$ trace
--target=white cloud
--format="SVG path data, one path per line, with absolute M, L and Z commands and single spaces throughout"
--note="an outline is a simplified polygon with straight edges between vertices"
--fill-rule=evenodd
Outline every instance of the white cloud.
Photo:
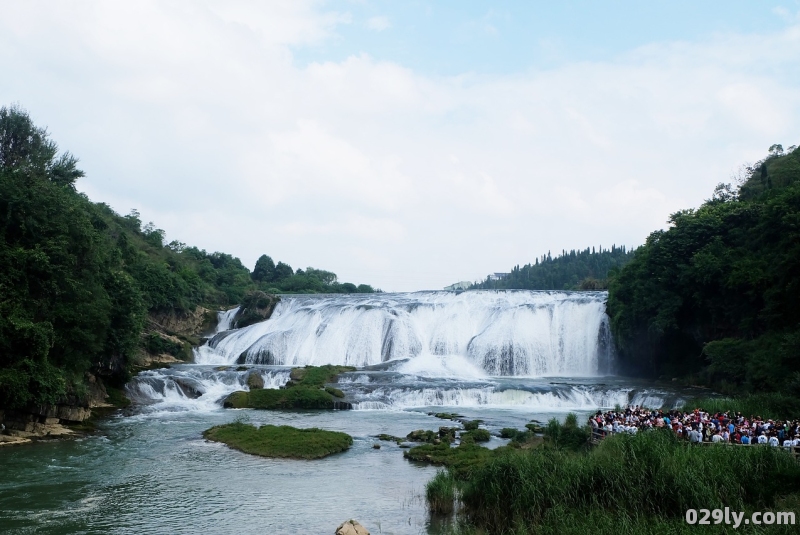
M 391 290 L 434 288 L 527 262 L 547 251 L 614 243 L 638 245 L 676 209 L 698 205 L 744 161 L 757 161 L 771 143 L 797 144 L 800 94 L 791 73 L 800 71 L 800 26 L 774 35 L 720 35 L 704 42 L 652 44 L 609 62 L 579 63 L 503 76 L 428 77 L 406 66 L 361 55 L 299 67 L 293 61 L 292 46 L 326 44 L 351 17 L 310 1 L 251 3 L 209 2 L 20 2 L 0 0 L 0 104 L 21 102 L 61 145 L 79 156 L 88 176 L 79 184 L 93 199 L 106 201 L 123 213 L 136 206 L 175 240 L 235 254 L 251 265 L 262 252 L 298 267 L 312 266 L 335 270 L 342 280 L 370 283 Z
M 371 30 L 381 32 L 391 27 L 390 21 L 387 17 L 383 16 L 375 16 L 367 19 L 367 27 Z

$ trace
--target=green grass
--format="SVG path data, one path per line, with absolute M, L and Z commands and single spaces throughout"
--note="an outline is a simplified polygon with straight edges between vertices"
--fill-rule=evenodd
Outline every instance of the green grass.
M 428 415 L 432 415 L 440 419 L 445 419 L 454 420 L 461 417 L 462 416 L 456 413 L 449 413 L 443 412 L 441 413 L 428 413 Z
M 338 401 L 345 396 L 340 390 L 330 386 L 325 386 L 325 383 L 333 382 L 340 373 L 355 370 L 353 367 L 325 365 L 320 367 L 310 366 L 292 369 L 290 373 L 290 380 L 284 389 L 255 389 L 248 392 L 238 391 L 231 394 L 226 398 L 223 404 L 225 408 L 251 408 L 265 410 L 309 409 L 323 409 L 327 410 L 352 408 L 348 402 Z
M 443 466 L 451 470 L 456 479 L 465 479 L 475 470 L 492 458 L 497 452 L 472 443 L 463 443 L 457 447 L 451 447 L 446 441 L 439 444 L 425 444 L 410 449 L 404 452 L 404 457 L 410 460 Z
M 569 511 L 562 508 L 555 508 L 547 512 L 540 522 L 535 525 L 495 526 L 488 528 L 477 527 L 461 519 L 436 532 L 439 535 L 628 535 L 720 535 L 734 533 L 748 535 L 788 535 L 797 533 L 797 525 L 741 525 L 734 531 L 731 525 L 713 525 L 713 518 L 710 525 L 689 525 L 682 519 L 667 519 L 645 515 L 633 517 L 613 511 Z M 789 509 L 775 508 L 775 511 L 785 511 Z M 750 515 L 748 510 L 746 518 Z
M 325 386 L 325 391 L 331 395 L 338 398 L 344 398 L 344 394 L 341 390 L 334 387 L 329 386 Z
M 342 373 L 357 370 L 353 367 L 347 366 L 323 365 L 325 366 L 306 366 L 302 368 L 293 368 L 290 373 L 290 380 L 295 384 L 299 386 L 316 387 L 323 387 L 327 383 L 334 382 L 337 376 Z
M 466 421 L 462 422 L 463 424 L 464 429 L 467 431 L 477 430 L 479 426 L 480 423 L 482 423 L 482 420 L 473 420 L 471 421 Z
M 349 406 L 337 401 L 327 392 L 323 389 L 300 386 L 284 389 L 259 389 L 248 392 L 241 391 L 232 393 L 224 402 L 225 408 L 250 408 L 264 410 L 310 409 L 325 409 L 330 410 L 338 408 L 349 408 Z
M 578 426 L 577 417 L 574 413 L 569 413 L 562 424 L 555 418 L 551 419 L 543 430 L 546 441 L 554 446 L 574 451 L 579 451 L 587 449 L 590 432 L 588 426 Z M 526 427 L 531 430 L 531 424 L 527 424 Z
M 323 430 L 315 428 L 301 429 L 288 426 L 280 426 L 266 425 L 258 427 L 240 422 L 212 427 L 203 433 L 205 439 L 224 443 L 232 448 L 246 453 L 268 457 L 303 459 L 316 459 L 347 450 L 352 444 L 352 437 L 344 433 Z
M 488 430 L 484 429 L 476 429 L 464 432 L 460 436 L 462 443 L 469 442 L 487 442 L 490 440 L 491 436 Z
M 552 445 L 530 450 L 505 450 L 477 466 L 461 486 L 462 515 L 475 527 L 524 526 L 539 532 L 554 532 L 558 530 L 544 530 L 545 526 L 564 526 L 563 515 L 579 518 L 608 515 L 620 523 L 643 529 L 650 522 L 680 525 L 686 509 L 709 509 L 730 507 L 734 511 L 770 508 L 782 495 L 800 492 L 800 464 L 778 448 L 692 447 L 666 431 L 653 431 L 632 436 L 621 435 L 608 438 L 588 453 L 575 453 Z
M 425 495 L 429 510 L 434 513 L 439 514 L 449 514 L 453 512 L 456 498 L 456 482 L 451 472 L 447 470 L 441 470 L 426 484 L 425 491 Z

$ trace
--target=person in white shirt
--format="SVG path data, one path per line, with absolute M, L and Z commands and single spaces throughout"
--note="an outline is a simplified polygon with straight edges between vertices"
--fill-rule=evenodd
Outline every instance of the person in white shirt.
M 723 441 L 723 437 L 718 433 L 715 433 L 711 438 L 711 442 L 714 443 L 719 443 Z
M 773 435 L 769 437 L 768 442 L 769 445 L 774 447 L 778 447 L 779 445 L 779 439 L 775 436 Z
M 757 441 L 759 445 L 760 444 L 767 444 L 768 440 L 765 434 L 762 432 L 758 437 Z

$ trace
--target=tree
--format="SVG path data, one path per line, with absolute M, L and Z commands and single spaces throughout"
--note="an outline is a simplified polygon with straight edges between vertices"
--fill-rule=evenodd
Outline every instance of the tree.
M 276 267 L 274 262 L 270 256 L 264 254 L 259 257 L 256 263 L 253 271 L 251 275 L 252 280 L 259 282 L 271 282 L 275 280 L 275 269 Z
M 57 158 L 58 149 L 57 144 L 48 138 L 46 129 L 36 127 L 28 114 L 23 108 L 13 106 L 0 108 L 0 167 L 26 173 L 27 176 L 47 179 L 60 186 L 74 189 L 74 181 L 84 176 L 83 171 L 77 169 L 78 160 L 67 151 Z
M 275 275 L 274 280 L 278 282 L 282 281 L 291 277 L 294 273 L 294 272 L 290 265 L 284 263 L 279 261 L 275 268 Z
M 327 285 L 331 285 L 337 282 L 337 275 L 334 273 L 329 271 L 308 267 L 305 272 L 306 275 L 310 277 L 314 277 L 320 280 L 323 284 Z

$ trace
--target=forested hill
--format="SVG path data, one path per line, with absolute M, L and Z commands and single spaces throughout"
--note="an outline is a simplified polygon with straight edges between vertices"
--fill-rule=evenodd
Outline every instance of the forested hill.
M 774 145 L 765 159 L 749 168 L 746 180 L 737 187 L 721 184 L 700 208 L 681 211 L 671 216 L 669 230 L 653 232 L 631 261 L 610 283 L 608 307 L 612 328 L 627 370 L 654 376 L 683 376 L 731 393 L 784 391 L 795 396 L 800 392 L 800 151 L 792 147 L 785 153 L 780 145 Z
M 262 256 L 253 274 L 236 258 L 226 253 L 210 253 L 175 241 L 164 243 L 165 232 L 150 224 L 143 225 L 136 210 L 122 217 L 106 205 L 93 203 L 75 189 L 75 181 L 84 175 L 77 167 L 77 159 L 68 153 L 61 154 L 44 129 L 35 126 L 26 112 L 16 107 L 0 108 L 0 409 L 55 402 L 69 392 L 80 392 L 88 371 L 118 382 L 124 380 L 134 357 L 143 345 L 156 344 L 155 352 L 163 352 L 169 341 L 141 336 L 148 316 L 193 311 L 200 305 L 216 308 L 239 304 L 258 291 L 371 292 L 370 286 L 338 282 L 335 273 L 311 268 L 295 271 L 288 265 Z
M 470 289 L 519 289 L 542 290 L 597 290 L 607 288 L 609 272 L 622 267 L 632 259 L 632 252 L 626 250 L 625 246 L 620 247 L 612 246 L 610 250 L 601 247 L 596 251 L 594 247 L 579 251 L 562 251 L 561 255 L 554 258 L 549 253 L 536 259 L 534 263 L 521 266 L 515 266 L 507 276 L 499 280 L 491 280 L 487 277 L 485 281 L 473 285 Z

